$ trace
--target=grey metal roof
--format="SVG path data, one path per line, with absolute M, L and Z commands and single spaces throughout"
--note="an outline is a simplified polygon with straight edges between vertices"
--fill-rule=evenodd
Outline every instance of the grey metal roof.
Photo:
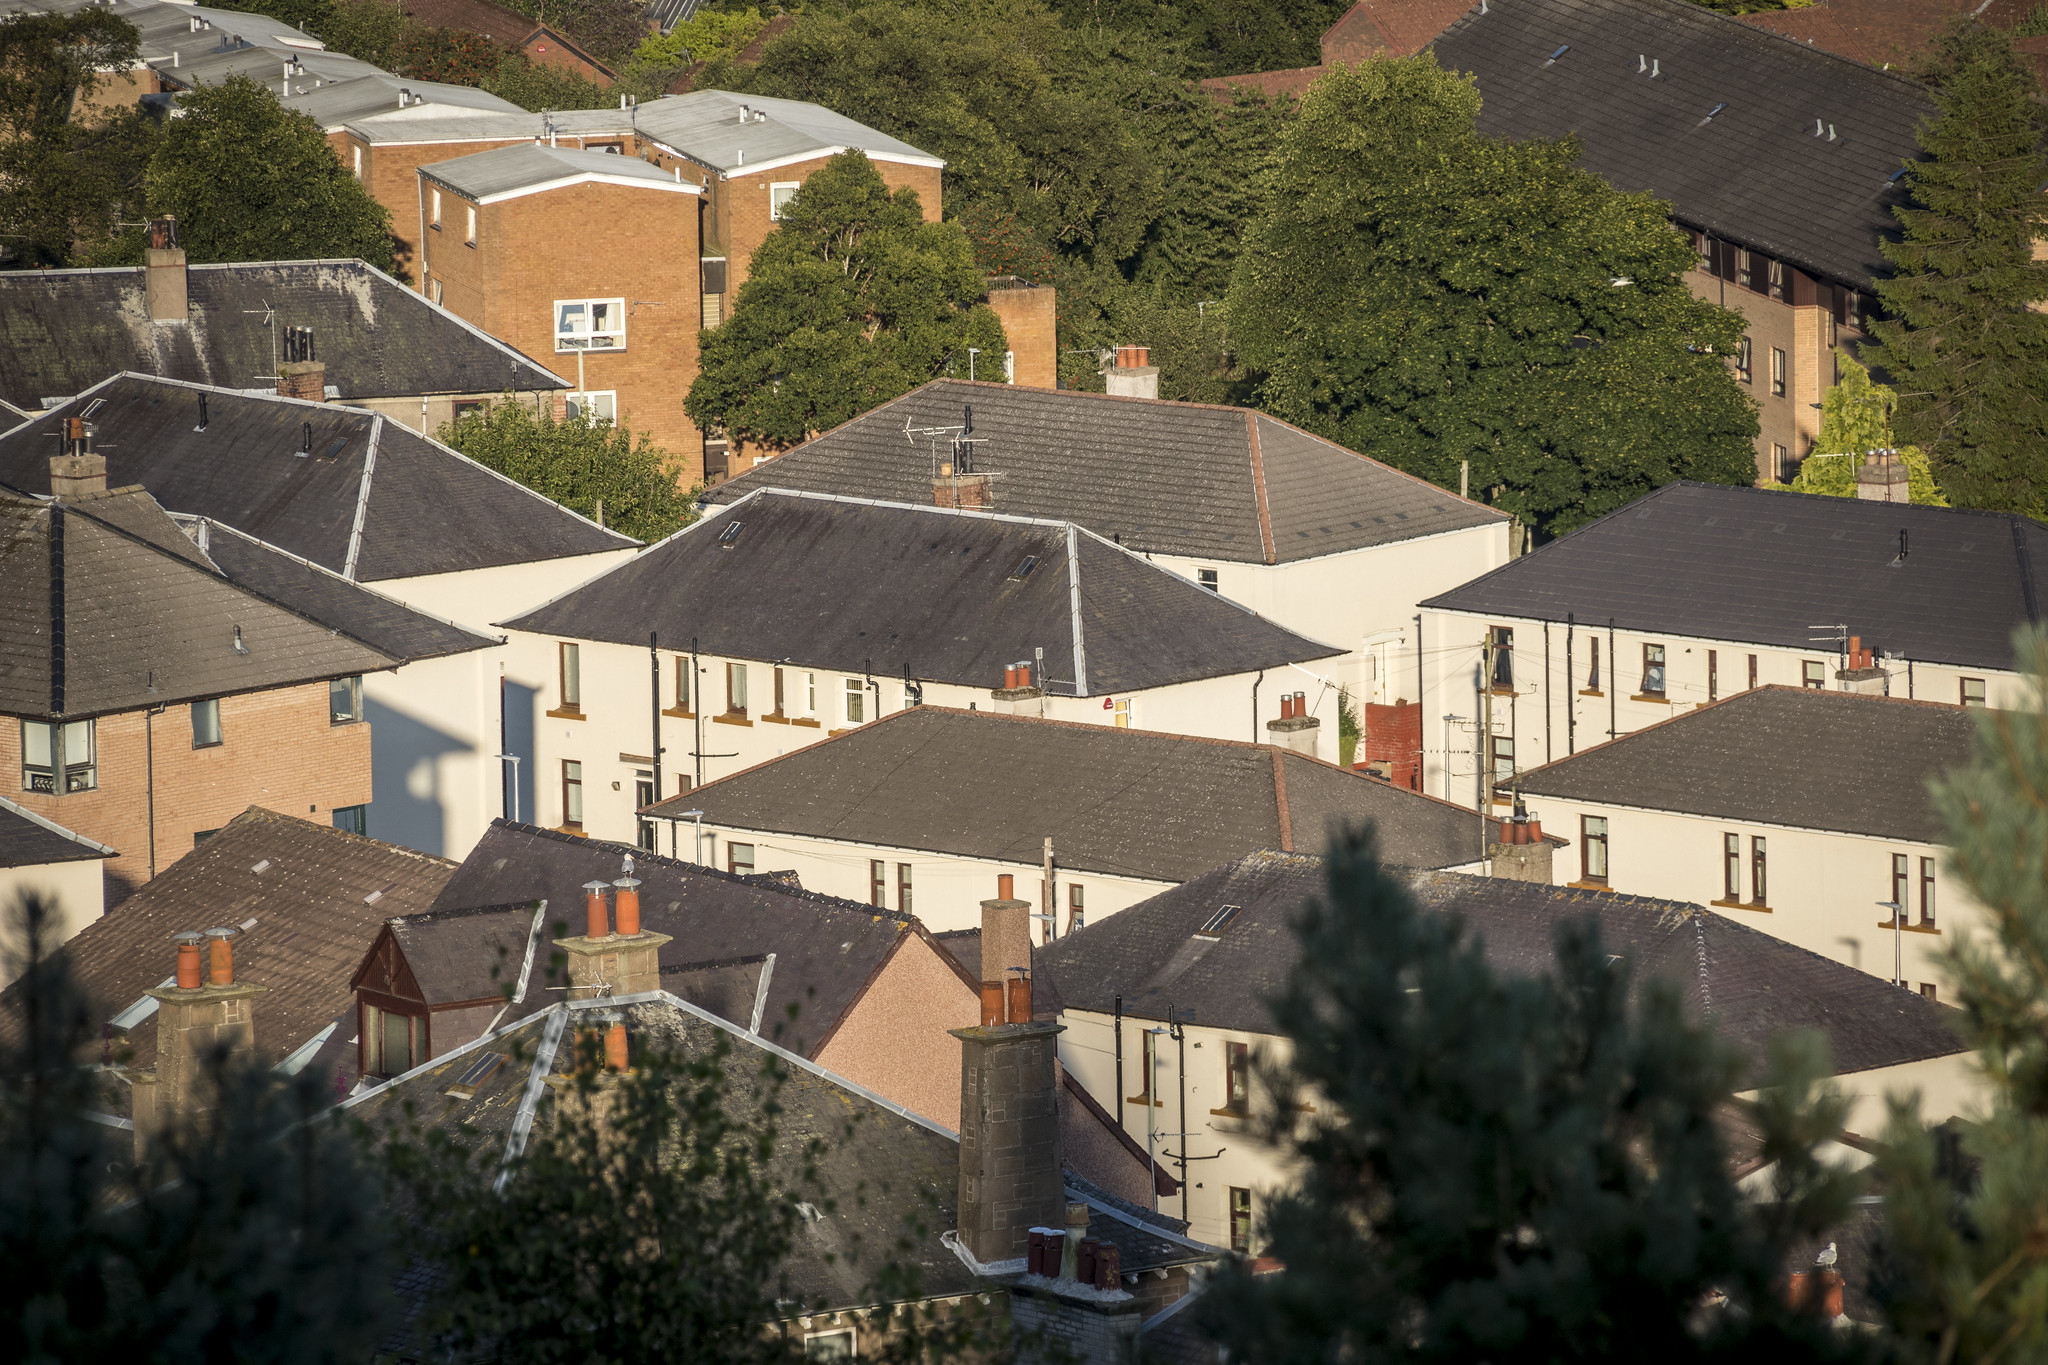
M 1671 202 L 1676 220 L 1790 262 L 1814 274 L 1867 291 L 1873 277 L 1888 274 L 1876 242 L 1897 229 L 1890 209 L 1905 199 L 1892 177 L 1904 162 L 1920 157 L 1913 129 L 1933 108 L 1925 89 L 1906 79 L 1766 32 L 1682 0 L 1500 0 L 1468 11 L 1432 45 L 1441 65 L 1475 75 L 1484 104 L 1477 124 L 1483 133 L 1514 138 L 1579 136 L 1585 165 L 1625 191 L 1646 191 Z
M 637 106 L 640 131 L 676 152 L 730 174 L 746 174 L 851 148 L 877 157 L 938 167 L 944 164 L 940 158 L 817 104 L 716 90 L 702 90 L 659 98 Z M 754 112 L 748 122 L 741 123 L 741 105 Z
M 1862 972 L 1686 903 L 1439 872 L 1408 873 L 1407 886 L 1424 909 L 1459 916 L 1497 973 L 1537 976 L 1553 969 L 1556 931 L 1569 920 L 1591 918 L 1608 950 L 1627 961 L 1637 983 L 1659 975 L 1679 986 L 1691 1008 L 1760 1071 L 1772 1038 L 1787 1029 L 1814 1028 L 1828 1036 L 1837 1072 L 1851 1073 L 1964 1051 L 1945 1008 Z M 1318 858 L 1262 850 L 1034 950 L 1035 979 L 1061 1006 L 1107 1013 L 1120 993 L 1126 1015 L 1161 1020 L 1170 1002 L 1181 1019 L 1217 1028 L 1274 1033 L 1267 1001 L 1284 987 L 1301 955 L 1294 919 L 1307 899 L 1327 895 L 1324 863 Z M 1242 909 L 1213 940 L 1193 935 L 1224 904 Z
M 942 379 L 921 387 L 708 491 L 707 502 L 728 502 L 761 487 L 781 487 L 929 505 L 935 464 L 953 460 L 949 436 L 907 435 L 906 431 L 959 427 L 972 407 L 975 469 L 994 472 L 994 508 L 1006 513 L 1071 520 L 1132 550 L 1235 562 L 1283 563 L 1506 521 L 1506 515 L 1250 410 Z
M 116 856 L 115 850 L 74 832 L 4 797 L 0 797 L 0 868 L 22 868 Z
M 676 178 L 635 157 L 522 142 L 420 167 L 429 178 L 475 201 L 516 190 L 532 188 L 576 177 L 598 175 L 644 182 L 655 188 L 682 193 L 701 193 L 698 186 Z
M 1949 704 L 1771 685 L 1735 696 L 1524 773 L 1518 781 L 1526 794 L 1932 843 L 1943 842 L 1945 832 L 1927 792 L 1928 781 L 1968 762 L 1977 724 L 1971 712 Z
M 402 107 L 415 110 L 423 102 L 429 107 L 503 114 L 522 113 L 513 103 L 479 89 L 403 78 L 371 68 L 359 76 L 322 83 L 294 79 L 292 96 L 283 101 L 286 107 L 306 113 L 331 133 L 359 119 Z M 401 107 L 401 98 L 409 102 Z
M 761 489 L 581 587 L 504 625 L 569 638 L 644 644 L 650 629 L 676 645 L 694 638 L 705 653 L 892 676 L 996 687 L 1007 665 L 1043 647 L 1046 686 L 1064 695 L 1104 695 L 1328 657 L 1341 651 L 1295 634 L 1069 524 Z
M 0 486 L 35 495 L 49 492 L 49 461 L 62 418 L 93 407 L 94 449 L 107 458 L 110 485 L 140 484 L 171 512 L 210 518 L 360 583 L 587 555 L 635 544 L 384 416 L 361 409 L 244 393 L 133 374 L 119 375 L 0 436 Z M 208 424 L 198 429 L 202 395 Z M 311 453 L 301 458 L 311 426 Z
M 0 394 L 30 412 L 98 384 L 112 374 L 130 371 L 234 389 L 273 389 L 283 328 L 312 328 L 316 357 L 326 366 L 326 382 L 345 401 L 438 394 L 495 394 L 505 391 L 571 388 L 570 382 L 359 259 L 194 265 L 186 272 L 190 320 L 164 324 L 148 317 L 143 268 L 0 272 Z
M 694 808 L 721 826 L 1036 865 L 1049 834 L 1063 868 L 1085 872 L 1178 882 L 1260 847 L 1320 851 L 1331 828 L 1342 822 L 1373 822 L 1391 861 L 1414 867 L 1446 867 L 1478 861 L 1480 821 L 1475 812 L 1273 746 L 935 707 L 909 709 L 651 807 L 667 819 Z
M 2010 671 L 2014 627 L 2037 619 L 2048 597 L 2048 527 L 2024 516 L 1675 482 L 1529 554 L 1422 604 L 1428 608 L 1564 623 L 1569 612 L 1583 628 L 1604 628 L 1610 618 L 1623 630 L 1825 651 L 1812 643 L 1817 623 L 1844 623 L 1869 646 L 1899 658 Z

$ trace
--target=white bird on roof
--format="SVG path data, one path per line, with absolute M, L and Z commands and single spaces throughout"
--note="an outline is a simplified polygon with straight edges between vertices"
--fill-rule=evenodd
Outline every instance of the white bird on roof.
M 1831 1269 L 1836 1265 L 1838 1258 L 1837 1244 L 1831 1241 L 1816 1257 L 1816 1265 L 1824 1269 Z

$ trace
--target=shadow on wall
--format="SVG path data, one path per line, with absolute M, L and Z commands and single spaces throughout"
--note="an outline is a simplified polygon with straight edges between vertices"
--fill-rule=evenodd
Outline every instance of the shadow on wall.
M 443 856 L 447 822 L 442 789 L 441 760 L 448 755 L 474 752 L 471 744 L 407 715 L 372 697 L 365 697 L 366 715 L 372 726 L 373 768 L 373 794 L 368 816 L 369 836 L 437 856 Z
M 519 756 L 517 765 L 501 762 L 501 814 L 506 818 L 536 823 L 535 786 L 535 720 L 538 710 L 538 689 L 505 678 L 501 683 L 501 695 L 504 753 Z

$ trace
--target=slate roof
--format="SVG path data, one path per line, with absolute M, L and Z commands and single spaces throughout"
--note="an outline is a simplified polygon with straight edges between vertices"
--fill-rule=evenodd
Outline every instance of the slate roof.
M 1295 634 L 1069 523 L 759 489 L 569 593 L 507 623 L 511 628 L 567 638 L 643 644 L 651 630 L 672 641 L 696 640 L 705 653 L 986 687 L 1000 684 L 1005 667 L 1042 647 L 1048 690 L 1079 697 L 1131 691 L 1333 656 L 1341 651 Z
M 702 189 L 691 182 L 680 180 L 633 156 L 524 143 L 477 152 L 420 167 L 425 176 L 468 198 L 481 202 L 516 191 L 569 183 L 595 176 L 633 181 L 664 192 L 699 194 Z
M 700 807 L 716 825 L 1037 865 L 1044 836 L 1052 835 L 1062 868 L 1177 883 L 1257 848 L 1321 850 L 1330 827 L 1342 821 L 1375 823 L 1390 859 L 1413 867 L 1457 866 L 1479 860 L 1479 818 L 1473 811 L 1274 746 L 929 706 L 905 710 L 648 808 L 666 819 Z
M 0 868 L 23 868 L 117 856 L 115 850 L 74 832 L 4 797 L 0 797 Z
M 381 414 L 335 404 L 253 395 L 137 374 L 122 374 L 102 382 L 66 404 L 0 435 L 0 488 L 47 495 L 54 435 L 65 417 L 90 412 L 94 451 L 107 457 L 109 485 L 141 484 L 172 513 L 207 517 L 361 583 L 579 556 L 632 547 L 636 542 L 596 524 Z M 202 397 L 208 424 L 198 430 Z
M 1289 562 L 1506 521 L 1505 515 L 1251 410 L 940 379 L 880 407 L 706 492 L 707 502 L 724 503 L 766 486 L 930 505 L 935 464 L 953 459 L 947 438 L 907 437 L 904 430 L 960 426 L 972 407 L 976 469 L 995 471 L 995 509 L 1003 513 L 1071 520 L 1132 550 L 1247 563 Z
M 1977 717 L 1961 707 L 1940 703 L 1770 685 L 1722 700 L 1520 775 L 1523 794 L 1932 843 L 1945 840 L 1925 784 L 1970 760 Z
M 58 949 L 92 1002 L 94 1024 L 112 1020 L 173 974 L 175 932 L 240 927 L 233 940 L 237 979 L 268 988 L 254 1003 L 257 1056 L 267 1064 L 280 1063 L 344 1013 L 354 1013 L 349 980 L 366 944 L 391 912 L 425 907 L 455 869 L 445 860 L 253 806 Z M 155 1055 L 154 1010 L 148 1016 L 112 1036 L 114 1051 L 131 1053 L 132 1064 L 147 1069 Z M 0 994 L 0 1033 L 12 1037 L 19 1021 Z M 347 1050 L 347 1079 L 354 1079 L 353 1048 Z M 344 1040 L 355 1033 L 352 1025 L 337 1031 Z
M 714 964 L 771 952 L 778 955 L 763 1016 L 763 1033 L 778 1033 L 791 1048 L 808 1055 L 823 1045 L 907 935 L 930 938 L 916 918 L 758 878 L 744 878 L 619 844 L 576 837 L 496 819 L 430 908 L 436 914 L 475 907 L 528 905 L 540 898 L 549 901 L 543 938 L 552 942 L 557 922 L 580 934 L 584 920 L 584 884 L 594 879 L 615 880 L 629 857 L 640 886 L 643 927 L 671 937 L 660 953 L 664 982 Z M 481 927 L 452 920 L 455 929 L 409 926 L 406 948 L 433 932 L 452 935 L 458 945 L 425 969 L 456 999 L 474 999 L 496 992 L 488 973 L 497 960 L 493 947 L 479 960 L 469 950 Z M 530 919 L 508 910 L 504 934 L 525 932 Z M 800 1010 L 794 1027 L 785 1027 L 791 1005 Z M 529 1002 L 545 993 L 530 990 Z
M 639 104 L 637 128 L 675 153 L 732 175 L 748 175 L 856 147 L 873 159 L 936 167 L 944 166 L 943 159 L 814 103 L 716 90 L 700 90 Z M 744 124 L 740 122 L 742 104 L 756 115 Z
M 119 525 L 148 497 L 131 488 L 59 503 L 0 494 L 0 715 L 76 719 L 148 706 L 282 687 L 397 667 L 401 661 L 220 577 L 203 564 L 161 541 L 183 538 L 160 512 L 155 515 L 168 531 L 154 540 Z
M 1678 222 L 1766 253 L 1817 275 L 1867 292 L 1873 278 L 1889 273 L 1876 244 L 1898 226 L 1890 210 L 1905 199 L 1893 173 L 1921 155 L 1913 131 L 1934 110 L 1926 91 L 1914 82 L 1764 31 L 1683 0 L 1503 0 L 1468 11 L 1433 43 L 1436 57 L 1446 69 L 1475 75 L 1483 102 L 1479 131 L 1512 138 L 1579 136 L 1584 147 L 1581 164 L 1626 191 L 1645 191 L 1670 202 Z M 1816 121 L 1835 127 L 1834 139 L 1815 135 Z
M 1425 909 L 1459 916 L 1497 972 L 1534 976 L 1551 969 L 1556 929 L 1570 919 L 1592 917 L 1607 948 L 1628 962 L 1638 983 L 1657 975 L 1678 984 L 1695 1015 L 1710 1016 L 1718 1034 L 1759 1070 L 1772 1036 L 1789 1029 L 1815 1028 L 1827 1036 L 1838 1073 L 1847 1074 L 1965 1051 L 1944 1007 L 1861 972 L 1687 903 L 1440 872 L 1411 873 L 1408 887 Z M 1323 862 L 1317 858 L 1263 850 L 1034 950 L 1035 979 L 1059 1007 L 1108 1013 L 1121 992 L 1126 1015 L 1161 1020 L 1170 1002 L 1182 1018 L 1208 1027 L 1264 1033 L 1276 1031 L 1265 1001 L 1284 986 L 1300 956 L 1292 925 L 1302 903 L 1325 892 Z M 1194 933 L 1224 904 L 1243 907 L 1219 936 L 1199 940 Z
M 279 336 L 264 319 L 273 317 L 277 328 L 310 327 L 327 382 L 343 401 L 440 394 L 567 389 L 571 383 L 359 259 L 189 266 L 187 273 L 188 322 L 151 322 L 147 311 L 143 268 L 0 272 L 0 395 L 33 413 L 52 400 L 71 397 L 120 372 L 131 371 L 235 389 L 273 389 Z
M 2048 588 L 2048 526 L 2020 515 L 1886 503 L 1761 489 L 1673 483 L 1523 557 L 1422 604 L 1426 608 L 1563 623 L 1571 612 L 1583 628 L 1603 627 L 1611 616 L 1619 629 L 1810 649 L 1816 623 L 1842 622 L 1866 644 L 1896 658 L 2011 671 L 2010 633 L 2016 626 L 2038 619 Z M 1908 554 L 1896 567 L 1903 534 Z

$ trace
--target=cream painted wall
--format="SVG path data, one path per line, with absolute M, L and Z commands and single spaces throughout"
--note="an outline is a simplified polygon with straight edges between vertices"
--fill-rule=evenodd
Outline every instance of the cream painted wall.
M 1983 910 L 1944 866 L 1945 851 L 1933 844 L 1619 807 L 1604 803 L 1531 796 L 1528 811 L 1551 832 L 1573 841 L 1554 861 L 1553 882 L 1564 885 L 1580 880 L 1584 843 L 1581 819 L 1589 815 L 1609 820 L 1609 887 L 1613 891 L 1704 904 L 1733 920 L 1888 981 L 1893 979 L 1895 939 L 1908 985 L 1936 984 L 1940 1000 L 1952 996 L 1947 977 L 1933 963 L 1934 954 L 1960 929 L 1982 931 Z M 1895 933 L 1877 903 L 1891 897 L 1891 858 L 1896 853 L 1908 857 L 1908 929 Z M 1722 836 L 1733 833 L 1741 840 L 1741 904 L 1730 904 L 1725 896 Z M 1922 858 L 1935 859 L 1935 931 L 1920 929 L 1919 878 Z M 1752 839 L 1765 838 L 1767 911 L 1754 908 L 1751 872 Z
M 67 941 L 104 914 L 103 860 L 94 858 L 60 863 L 0 868 L 0 909 L 11 906 L 18 894 L 37 891 L 53 899 L 60 909 L 57 942 Z M 0 988 L 14 980 L 10 965 L 24 945 L 17 940 L 11 921 L 0 924 L 0 940 L 7 950 L 0 953 Z
M 1623 630 L 1614 633 L 1610 663 L 1608 630 L 1579 624 L 1571 631 L 1572 673 L 1566 682 L 1566 627 L 1552 622 L 1548 627 L 1549 682 L 1545 681 L 1546 635 L 1542 621 L 1429 610 L 1423 622 L 1425 791 L 1471 806 L 1477 798 L 1476 714 L 1481 700 L 1475 688 L 1484 633 L 1490 625 L 1514 630 L 1514 693 L 1493 696 L 1493 734 L 1513 739 L 1520 768 L 1532 768 L 1608 740 L 1610 733 L 1625 734 L 1683 713 L 1709 701 L 1709 652 L 1716 654 L 1714 699 L 1724 699 L 1748 689 L 1748 657 L 1757 656 L 1759 685 L 1802 685 L 1807 661 L 1821 663 L 1828 690 L 1853 690 L 1882 695 L 1888 680 L 1891 696 L 1959 704 L 1963 678 L 1983 679 L 1991 706 L 2019 705 L 2024 684 L 2016 672 L 1882 659 L 1890 679 L 1849 684 L 1835 678 L 1839 657 L 1822 644 L 1805 650 Z M 1663 645 L 1666 652 L 1666 700 L 1658 701 L 1641 694 L 1645 644 Z M 1585 695 L 1591 647 L 1600 642 L 1600 695 Z M 1459 716 L 1446 738 L 1445 715 Z

